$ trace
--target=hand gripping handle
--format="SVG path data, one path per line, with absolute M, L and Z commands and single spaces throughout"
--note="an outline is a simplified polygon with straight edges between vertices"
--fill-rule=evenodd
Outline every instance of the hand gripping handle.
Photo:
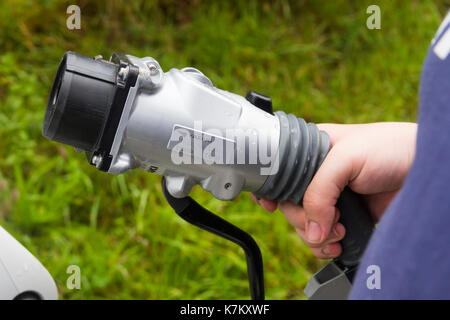
M 294 203 L 301 205 L 305 191 L 325 158 L 330 148 L 330 140 L 327 133 L 318 129 L 313 123 L 308 123 L 303 119 L 291 114 L 286 114 L 280 110 L 275 113 L 280 122 L 279 165 L 279 169 L 277 173 L 268 177 L 263 186 L 253 194 L 258 198 L 266 198 L 280 202 L 288 200 Z M 337 202 L 336 206 L 340 211 L 341 216 L 340 221 L 346 229 L 346 237 L 341 241 L 343 248 L 343 252 L 337 260 L 342 266 L 348 267 L 357 265 L 370 238 L 374 226 L 367 208 L 361 196 L 353 192 L 349 188 L 345 188 Z

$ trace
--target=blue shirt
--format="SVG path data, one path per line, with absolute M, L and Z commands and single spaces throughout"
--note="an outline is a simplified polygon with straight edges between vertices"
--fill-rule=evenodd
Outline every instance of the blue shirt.
M 354 299 L 450 299 L 450 54 L 450 12 L 440 27 L 429 49 L 422 69 L 421 82 L 419 92 L 419 110 L 416 155 L 410 171 L 401 190 L 383 216 L 369 244 L 359 268 L 350 297 Z M 372 268 L 367 268 L 372 265 L 379 266 L 379 274 L 375 275 Z M 374 276 L 379 276 L 379 288 L 374 287 Z

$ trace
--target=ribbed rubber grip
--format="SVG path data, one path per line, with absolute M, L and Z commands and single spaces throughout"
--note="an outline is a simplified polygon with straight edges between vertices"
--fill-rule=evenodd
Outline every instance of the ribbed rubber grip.
M 325 157 L 330 147 L 329 137 L 324 131 L 320 131 L 314 123 L 307 123 L 302 118 L 298 118 L 292 114 L 287 115 L 281 111 L 274 112 L 280 121 L 279 164 L 277 173 L 269 176 L 262 187 L 258 191 L 254 193 L 257 198 L 266 198 L 280 202 L 288 200 L 294 203 L 299 204 L 314 174 L 317 170 Z

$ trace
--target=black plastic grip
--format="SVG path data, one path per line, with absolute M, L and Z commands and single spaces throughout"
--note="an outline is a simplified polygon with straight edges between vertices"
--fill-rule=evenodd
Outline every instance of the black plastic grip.
M 354 266 L 358 264 L 369 241 L 374 228 L 374 224 L 371 218 L 370 213 L 362 197 L 346 187 L 338 199 L 336 206 L 340 212 L 340 218 L 339 222 L 343 224 L 346 230 L 345 236 L 341 241 L 343 252 L 336 260 L 337 262 L 346 267 Z
M 182 219 L 200 228 L 222 237 L 240 246 L 244 251 L 246 256 L 251 296 L 253 300 L 265 300 L 264 287 L 263 264 L 261 252 L 256 242 L 249 234 L 223 219 L 219 217 L 200 205 L 190 197 L 178 198 L 173 197 L 167 189 L 164 176 L 162 182 L 162 187 L 165 197 L 169 204 Z

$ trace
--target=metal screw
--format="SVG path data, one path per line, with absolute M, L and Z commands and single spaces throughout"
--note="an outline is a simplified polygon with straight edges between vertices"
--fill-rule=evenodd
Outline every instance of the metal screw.
M 92 164 L 96 165 L 94 166 L 99 166 L 101 164 L 102 160 L 102 156 L 98 155 L 94 155 L 91 160 Z
M 128 75 L 129 70 L 129 66 L 124 67 L 120 68 L 119 73 L 118 71 L 118 75 L 122 80 L 126 80 L 126 79 Z
M 158 72 L 158 68 L 154 63 L 150 62 L 151 63 L 147 63 L 147 67 L 149 68 L 150 74 L 152 76 L 157 75 L 159 71 Z

